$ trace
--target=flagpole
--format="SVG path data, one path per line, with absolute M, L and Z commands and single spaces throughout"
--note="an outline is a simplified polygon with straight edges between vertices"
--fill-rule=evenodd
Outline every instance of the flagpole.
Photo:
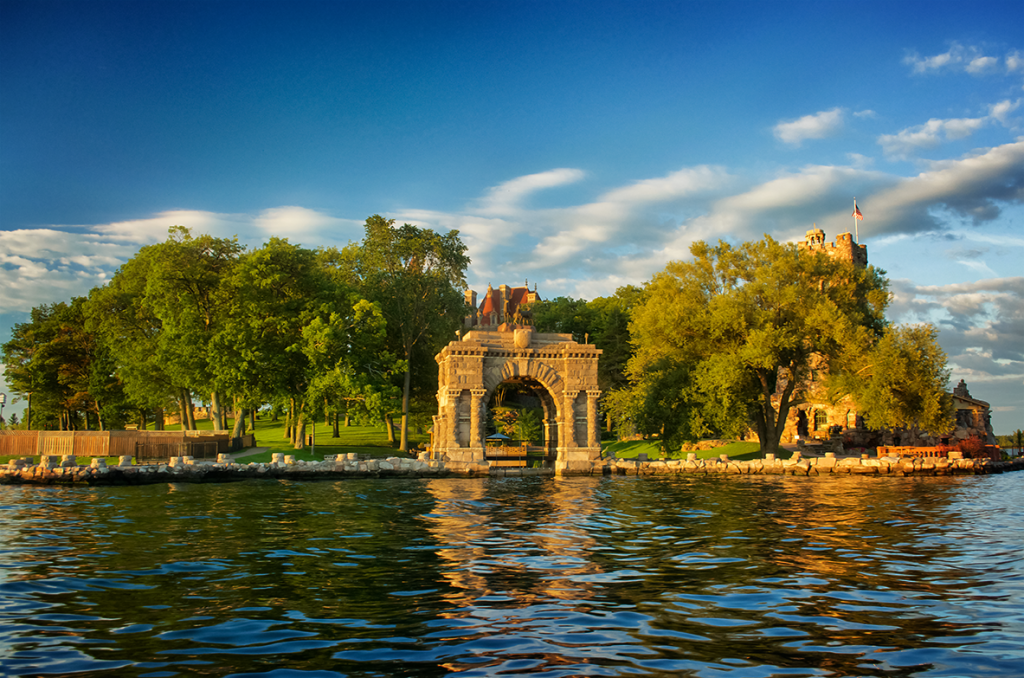
M 859 221 L 856 217 L 857 208 L 856 199 L 854 199 L 854 211 L 853 216 L 855 223 L 855 234 L 856 244 L 860 245 L 859 244 L 859 226 L 858 221 Z

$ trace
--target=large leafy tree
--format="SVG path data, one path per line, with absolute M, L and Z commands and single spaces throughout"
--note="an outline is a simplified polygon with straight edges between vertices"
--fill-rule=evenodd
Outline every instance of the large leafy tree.
M 937 329 L 931 325 L 911 325 L 907 326 L 889 326 L 880 340 L 867 351 L 853 353 L 852 360 L 828 380 L 830 394 L 834 399 L 849 395 L 858 403 L 858 412 L 870 428 L 899 428 L 914 424 L 934 434 L 940 434 L 953 428 L 953 406 L 950 394 L 945 390 L 951 373 L 946 364 L 946 356 L 937 342 Z
M 387 346 L 393 354 L 406 361 L 402 379 L 402 416 L 400 449 L 407 452 L 410 405 L 414 389 L 424 393 L 436 389 L 436 372 L 431 361 L 437 351 L 453 338 L 465 315 L 464 294 L 465 270 L 469 263 L 466 248 L 454 230 L 444 234 L 406 224 L 397 227 L 394 221 L 375 215 L 367 219 L 362 246 L 347 248 L 345 257 L 352 263 L 352 273 L 363 296 L 377 304 L 387 324 Z
M 60 410 L 61 391 L 56 372 L 48 368 L 43 353 L 47 344 L 56 338 L 59 327 L 56 316 L 59 311 L 59 305 L 43 305 L 32 309 L 29 321 L 14 325 L 11 339 L 2 345 L 2 358 L 5 365 L 5 377 L 13 392 L 27 401 L 26 428 L 57 416 Z
M 645 302 L 635 311 L 630 327 L 636 352 L 627 367 L 631 388 L 612 400 L 615 410 L 634 419 L 641 431 L 660 434 L 666 447 L 710 433 L 737 434 L 753 421 L 763 452 L 776 452 L 790 409 L 803 399 L 803 388 L 816 370 L 840 387 L 847 371 L 865 361 L 887 335 L 884 314 L 889 290 L 882 272 L 781 244 L 767 237 L 735 247 L 720 241 L 716 247 L 700 241 L 691 247 L 692 261 L 671 263 L 648 284 Z M 919 404 L 937 395 L 934 387 L 943 375 L 934 375 L 918 400 L 903 397 L 904 409 L 887 408 L 885 421 L 934 428 L 943 423 Z M 864 397 L 868 392 L 859 389 L 850 395 Z
M 194 237 L 187 228 L 177 226 L 170 228 L 167 241 L 147 248 L 146 255 L 151 259 L 145 301 L 160 320 L 159 351 L 166 359 L 166 369 L 173 382 L 184 385 L 179 398 L 187 411 L 191 409 L 190 392 L 210 393 L 215 431 L 219 428 L 224 386 L 217 378 L 219 367 L 210 350 L 213 339 L 230 323 L 234 291 L 229 284 L 234 266 L 244 249 L 235 238 L 218 238 L 205 234 Z
M 3 356 L 12 390 L 29 401 L 29 416 L 32 424 L 67 430 L 81 426 L 91 429 L 93 418 L 101 431 L 110 419 L 120 420 L 127 404 L 118 380 L 101 378 L 102 373 L 109 368 L 103 348 L 94 335 L 87 330 L 84 313 L 85 299 L 77 296 L 71 302 L 40 306 L 33 309 L 29 321 L 16 326 L 9 341 L 3 345 Z
M 304 398 L 309 378 L 308 363 L 302 351 L 303 328 L 320 315 L 329 315 L 333 302 L 333 287 L 316 258 L 316 253 L 279 238 L 271 238 L 265 245 L 240 257 L 232 272 L 230 284 L 232 301 L 231 319 L 213 341 L 212 350 L 217 368 L 216 380 L 228 390 L 250 403 L 268 402 L 280 397 L 287 398 L 292 406 L 292 415 L 301 423 L 293 428 L 293 439 L 301 447 Z
M 234 240 L 202 235 L 195 238 L 185 227 L 171 227 L 167 241 L 144 247 L 119 269 L 106 286 L 93 290 L 86 310 L 90 329 L 98 335 L 117 367 L 116 372 L 131 399 L 142 409 L 160 408 L 177 400 L 184 427 L 190 426 L 193 392 L 209 393 L 215 412 L 220 413 L 220 386 L 216 378 L 219 371 L 210 350 L 211 343 L 228 321 L 233 302 L 228 284 L 233 267 L 243 248 Z M 214 416 L 214 429 L 220 430 L 220 416 Z
M 629 326 L 632 311 L 642 303 L 644 292 L 641 288 L 630 285 L 618 288 L 613 296 L 599 297 L 588 302 L 582 299 L 560 297 L 535 303 L 532 308 L 535 326 L 539 332 L 571 333 L 575 341 L 592 343 L 603 351 L 598 366 L 598 383 L 604 394 L 605 404 L 604 410 L 609 432 L 612 428 L 614 411 L 606 404 L 615 400 L 615 392 L 628 386 L 626 371 L 628 361 L 633 355 Z

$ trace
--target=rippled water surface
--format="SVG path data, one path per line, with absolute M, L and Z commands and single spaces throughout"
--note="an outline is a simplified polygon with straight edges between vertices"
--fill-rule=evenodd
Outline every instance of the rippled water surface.
M 1019 676 L 1024 666 L 1024 473 L 995 476 L 917 479 L 775 477 L 367 480 L 298 483 L 267 480 L 218 485 L 75 488 L 0 487 L 0 672 L 6 675 L 205 676 L 268 674 L 274 676 L 807 676 Z

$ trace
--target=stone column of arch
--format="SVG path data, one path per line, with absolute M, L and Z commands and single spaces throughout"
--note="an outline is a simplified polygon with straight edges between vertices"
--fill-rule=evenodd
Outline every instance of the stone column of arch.
M 600 437 L 598 421 L 598 400 L 601 394 L 601 390 L 588 390 L 587 395 L 588 399 L 587 404 L 587 446 L 590 448 L 600 447 Z
M 447 420 L 447 424 L 445 428 L 447 448 L 457 448 L 461 447 L 458 438 L 458 403 L 461 390 L 449 388 L 447 392 L 447 403 L 445 415 Z
M 470 390 L 472 400 L 471 403 L 471 419 L 469 447 L 475 448 L 484 446 L 483 437 L 483 409 L 486 404 L 484 400 L 487 394 L 487 389 L 480 388 Z
M 580 391 L 566 390 L 563 394 L 563 406 L 560 421 L 561 428 L 559 442 L 559 447 L 566 448 L 572 448 L 577 446 L 575 426 L 575 399 Z

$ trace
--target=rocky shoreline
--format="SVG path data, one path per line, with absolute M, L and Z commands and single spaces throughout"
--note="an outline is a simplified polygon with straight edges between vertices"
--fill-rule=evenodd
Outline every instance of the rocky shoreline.
M 786 475 L 791 476 L 840 475 L 909 476 L 974 475 L 1024 470 L 1024 457 L 1001 462 L 988 459 L 963 459 L 955 452 L 946 457 L 902 458 L 836 457 L 833 452 L 821 457 L 803 458 L 798 451 L 790 459 L 770 458 L 745 461 L 732 460 L 725 456 L 718 459 L 698 459 L 691 453 L 686 460 L 648 461 L 605 459 L 557 470 L 553 468 L 493 468 L 485 464 L 467 464 L 447 465 L 442 461 L 419 458 L 359 458 L 356 454 L 339 455 L 321 462 L 296 461 L 293 456 L 274 453 L 271 463 L 239 463 L 227 455 L 220 455 L 216 462 L 201 462 L 188 457 L 173 457 L 167 464 L 133 465 L 131 457 L 121 457 L 117 466 L 107 465 L 103 459 L 93 459 L 89 466 L 78 465 L 74 456 L 43 456 L 37 465 L 31 459 L 15 460 L 0 468 L 0 484 L 48 484 L 131 485 L 176 482 L 229 482 L 255 478 L 271 478 L 303 480 L 328 480 L 353 478 L 408 477 L 517 477 L 567 475 L 619 475 L 638 476 L 730 474 L 735 475 Z

